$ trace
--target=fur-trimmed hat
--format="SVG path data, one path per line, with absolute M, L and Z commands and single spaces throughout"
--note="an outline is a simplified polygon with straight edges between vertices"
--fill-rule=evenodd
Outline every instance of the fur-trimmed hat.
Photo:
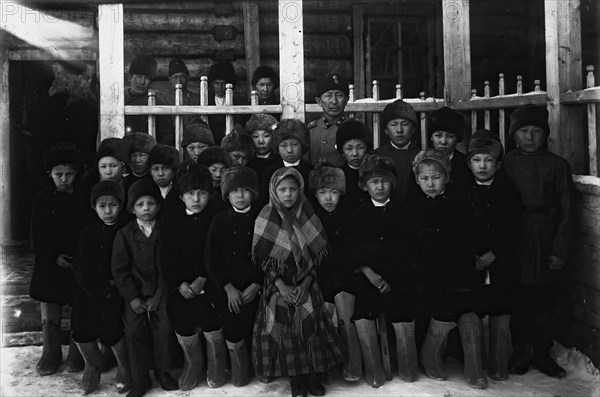
M 130 144 L 130 153 L 134 153 L 138 152 L 143 153 L 150 154 L 151 150 L 157 143 L 156 139 L 148 133 L 142 132 L 134 132 L 124 136 L 123 139 Z
M 497 134 L 493 133 L 486 129 L 479 129 L 470 138 L 466 157 L 468 161 L 474 154 L 488 154 L 497 159 L 501 159 L 503 152 L 503 146 Z
M 272 146 L 276 152 L 280 142 L 289 139 L 296 139 L 301 145 L 304 153 L 308 151 L 310 147 L 309 136 L 309 132 L 306 126 L 302 121 L 295 119 L 284 119 L 277 124 L 277 128 L 273 131 L 272 140 Z
M 245 166 L 234 166 L 223 170 L 221 177 L 221 187 L 223 200 L 227 201 L 228 194 L 235 188 L 245 188 L 249 190 L 253 193 L 253 200 L 257 200 L 259 186 L 258 177 L 254 169 Z
M 214 137 L 210 128 L 205 122 L 198 121 L 187 125 L 184 130 L 183 134 L 183 138 L 181 144 L 182 149 L 191 143 L 196 142 L 200 142 L 211 146 L 215 145 Z
M 342 123 L 338 128 L 336 135 L 336 147 L 339 153 L 343 153 L 343 145 L 350 140 L 357 139 L 363 141 L 370 149 L 372 146 L 372 133 L 369 127 L 364 122 L 351 118 Z
M 120 184 L 110 180 L 105 180 L 95 184 L 92 188 L 90 198 L 91 205 L 94 207 L 98 198 L 102 196 L 107 195 L 115 197 L 122 205 L 125 200 L 125 193 L 123 188 Z
M 422 162 L 427 160 L 432 161 L 439 163 L 449 176 L 451 174 L 452 168 L 450 160 L 448 156 L 442 151 L 431 148 L 424 150 L 420 151 L 415 157 L 413 161 L 413 171 L 416 176 L 418 173 L 418 165 Z
M 183 162 L 180 166 L 176 176 L 179 189 L 181 194 L 183 194 L 192 190 L 204 190 L 212 194 L 214 189 L 212 183 L 212 179 L 210 171 L 208 170 L 206 166 L 197 164 L 192 160 L 188 160 Z
M 549 114 L 545 106 L 538 106 L 531 104 L 526 104 L 514 110 L 510 116 L 510 120 L 509 135 L 513 138 L 516 131 L 524 126 L 531 125 L 538 127 L 545 131 L 547 136 L 549 135 L 550 131 L 548 120 Z
M 343 194 L 346 192 L 346 186 L 345 175 L 342 169 L 334 167 L 328 164 L 323 165 L 319 164 L 309 173 L 309 187 L 311 192 L 314 193 L 318 190 L 323 188 L 330 189 L 335 189 L 339 191 Z
M 102 140 L 97 150 L 96 159 L 96 164 L 101 158 L 110 156 L 115 158 L 123 162 L 128 163 L 130 159 L 130 143 L 121 138 L 110 137 Z
M 366 186 L 368 180 L 374 177 L 381 177 L 390 180 L 394 189 L 397 183 L 395 165 L 394 160 L 386 156 L 376 155 L 371 155 L 367 154 L 364 159 L 359 169 L 359 186 L 364 189 Z
M 74 166 L 78 172 L 82 171 L 84 163 L 83 155 L 79 149 L 71 142 L 63 141 L 54 145 L 45 152 L 43 158 L 43 165 L 45 170 L 51 171 L 53 167 L 63 164 L 69 164 Z
M 263 65 L 256 68 L 252 75 L 251 82 L 252 86 L 256 86 L 257 82 L 262 78 L 268 78 L 272 80 L 275 88 L 279 87 L 279 77 L 275 70 L 268 66 Z
M 466 122 L 462 115 L 456 111 L 447 107 L 443 107 L 431 113 L 428 120 L 427 127 L 428 137 L 430 138 L 435 131 L 445 131 L 453 134 L 457 137 L 457 142 L 462 142 L 466 128 Z
M 317 91 L 316 96 L 319 97 L 326 92 L 332 90 L 338 90 L 343 92 L 347 97 L 349 94 L 349 86 L 347 80 L 340 74 L 334 71 L 328 73 L 325 75 L 319 75 L 316 80 Z
M 236 151 L 240 151 L 246 154 L 248 158 L 252 158 L 254 151 L 254 146 L 252 138 L 246 134 L 240 134 L 236 130 L 225 136 L 221 142 L 221 146 L 225 151 L 229 152 Z
M 131 76 L 136 75 L 143 75 L 151 79 L 153 78 L 156 72 L 157 66 L 156 60 L 150 57 L 137 57 L 132 60 L 130 65 L 128 73 Z
M 161 164 L 171 168 L 176 171 L 180 163 L 180 159 L 178 150 L 168 145 L 160 144 L 156 144 L 152 149 L 148 161 L 148 167 L 152 167 L 152 165 L 157 164 Z
M 223 80 L 227 83 L 235 84 L 237 81 L 237 79 L 233 65 L 227 61 L 221 61 L 223 62 L 218 62 L 212 65 L 208 75 L 208 80 L 211 85 L 215 80 Z
M 183 73 L 189 75 L 189 71 L 182 58 L 175 58 L 170 61 L 168 71 L 168 76 L 170 77 L 175 74 L 178 73 Z
M 261 130 L 272 132 L 277 126 L 277 119 L 269 114 L 253 114 L 249 120 L 245 123 L 245 129 L 248 134 L 252 134 L 254 131 Z
M 223 164 L 227 168 L 232 167 L 232 162 L 228 153 L 222 148 L 218 146 L 213 146 L 206 149 L 199 154 L 197 161 L 197 163 L 209 167 L 214 164 Z
M 381 117 L 382 121 L 382 125 L 384 129 L 390 121 L 401 118 L 411 121 L 416 127 L 418 125 L 418 121 L 416 113 L 414 109 L 410 104 L 400 99 L 388 104 L 384 109 Z
M 140 197 L 145 196 L 150 196 L 154 198 L 159 205 L 163 199 L 158 186 L 153 180 L 149 179 L 139 179 L 132 184 L 129 188 L 127 193 L 128 203 L 128 211 L 133 212 L 132 210 L 136 202 Z

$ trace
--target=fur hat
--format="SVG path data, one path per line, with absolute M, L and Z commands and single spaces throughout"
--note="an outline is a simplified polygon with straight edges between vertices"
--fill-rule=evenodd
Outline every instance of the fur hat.
M 361 121 L 351 118 L 342 123 L 338 128 L 336 135 L 336 147 L 339 153 L 343 153 L 343 145 L 350 140 L 356 139 L 364 141 L 368 148 L 372 148 L 371 136 L 372 138 L 372 133 L 369 127 Z
M 497 134 L 493 133 L 486 129 L 480 129 L 472 135 L 469 141 L 467 153 L 467 161 L 476 154 L 488 154 L 492 156 L 496 159 L 501 159 L 503 152 L 503 147 Z
M 151 79 L 154 77 L 157 67 L 157 61 L 150 57 L 137 57 L 132 60 L 129 69 L 128 74 L 131 76 L 138 74 L 139 75 L 143 75 Z
M 221 187 L 223 200 L 227 201 L 228 194 L 235 188 L 246 188 L 253 193 L 253 200 L 257 200 L 259 186 L 258 177 L 255 171 L 251 168 L 244 166 L 236 166 L 223 170 L 221 178 Z
M 189 75 L 189 71 L 182 58 L 175 58 L 170 61 L 168 71 L 168 76 L 170 77 L 175 74 L 178 73 L 183 73 Z
M 213 190 L 212 179 L 210 171 L 208 170 L 206 166 L 197 164 L 192 160 L 188 160 L 183 162 L 180 166 L 176 176 L 180 193 L 183 194 L 192 190 L 204 190 L 212 194 Z
M 277 128 L 273 131 L 272 140 L 272 146 L 275 152 L 278 152 L 278 147 L 281 142 L 288 139 L 296 139 L 301 145 L 304 153 L 308 151 L 310 147 L 309 134 L 307 127 L 303 122 L 296 119 L 284 119 L 277 124 Z
M 338 73 L 336 72 L 330 72 L 325 75 L 319 75 L 316 80 L 317 91 L 316 96 L 319 97 L 326 92 L 332 90 L 338 90 L 343 92 L 347 97 L 349 94 L 349 86 L 347 80 Z
M 372 155 L 367 154 L 364 159 L 359 169 L 359 186 L 364 189 L 366 186 L 368 180 L 374 177 L 382 177 L 388 179 L 392 182 L 393 188 L 395 188 L 397 183 L 395 165 L 393 159 L 386 156 Z
M 180 162 L 179 152 L 171 146 L 166 145 L 162 144 L 156 144 L 152 149 L 148 161 L 148 167 L 152 167 L 152 165 L 157 164 L 161 164 L 171 168 L 176 171 Z
M 151 196 L 160 204 L 163 199 L 157 184 L 155 184 L 153 180 L 149 179 L 141 179 L 136 181 L 129 187 L 127 195 L 128 199 L 128 211 L 132 213 L 132 210 L 136 202 L 140 197 L 145 196 Z
M 96 164 L 101 158 L 109 156 L 113 157 L 123 162 L 128 163 L 130 159 L 130 143 L 120 138 L 111 137 L 103 140 L 100 144 L 97 150 L 96 159 Z
M 254 146 L 252 138 L 246 134 L 241 134 L 236 131 L 234 131 L 224 137 L 221 143 L 221 148 L 228 152 L 236 151 L 240 151 L 246 154 L 248 158 L 252 158 L 254 151 Z
M 214 137 L 210 128 L 205 122 L 199 122 L 201 121 L 189 124 L 185 127 L 183 134 L 183 138 L 181 143 L 181 147 L 184 148 L 191 143 L 196 142 L 200 142 L 211 146 L 215 145 Z
M 212 165 L 217 163 L 222 164 L 227 168 L 232 167 L 232 162 L 228 153 L 222 148 L 218 146 L 212 146 L 202 151 L 198 157 L 197 162 L 198 164 L 202 164 L 209 168 Z
M 58 143 L 47 150 L 43 156 L 43 165 L 45 170 L 51 171 L 53 167 L 63 164 L 70 164 L 74 166 L 78 172 L 82 172 L 84 163 L 83 155 L 79 149 L 71 142 L 64 141 Z
M 115 197 L 122 205 L 125 200 L 125 193 L 123 188 L 120 184 L 110 180 L 105 180 L 95 184 L 92 188 L 90 198 L 91 203 L 92 207 L 94 207 L 98 198 L 102 196 L 107 195 Z
M 401 99 L 395 101 L 386 105 L 382 113 L 382 125 L 384 129 L 391 120 L 402 118 L 410 121 L 416 126 L 418 125 L 418 121 L 416 113 L 412 106 L 408 103 Z
M 454 134 L 457 138 L 457 142 L 462 142 L 466 128 L 466 122 L 462 115 L 454 110 L 447 107 L 443 107 L 431 113 L 428 120 L 427 127 L 428 137 L 430 138 L 435 131 L 445 131 Z
M 257 114 L 253 114 L 249 120 L 245 123 L 245 129 L 248 134 L 252 134 L 254 131 L 261 130 L 272 132 L 277 126 L 277 119 L 269 114 L 263 114 L 259 113 Z
M 208 80 L 211 85 L 215 80 L 223 80 L 227 83 L 236 84 L 237 80 L 233 66 L 230 62 L 226 61 L 221 61 L 223 62 L 218 62 L 212 65 L 208 75 Z
M 451 162 L 448 156 L 441 151 L 431 148 L 424 150 L 420 151 L 415 157 L 413 161 L 413 171 L 416 176 L 418 173 L 418 165 L 422 162 L 428 160 L 433 161 L 439 163 L 449 176 L 452 170 Z
M 143 153 L 150 154 L 151 150 L 157 143 L 156 139 L 148 133 L 144 132 L 134 132 L 124 136 L 123 139 L 129 143 L 130 147 L 130 153 L 140 152 Z
M 253 88 L 261 78 L 268 78 L 272 80 L 275 88 L 279 87 L 279 77 L 275 70 L 268 66 L 263 65 L 256 68 L 252 75 L 251 82 Z
M 538 106 L 531 104 L 526 104 L 514 110 L 510 116 L 510 120 L 509 135 L 513 138 L 516 131 L 524 126 L 531 125 L 538 127 L 545 131 L 547 136 L 549 135 L 550 131 L 548 120 L 549 114 L 545 106 Z
M 339 191 L 343 194 L 346 192 L 346 186 L 345 175 L 342 169 L 334 167 L 328 164 L 323 165 L 319 164 L 309 173 L 309 187 L 311 192 L 314 193 L 318 190 L 324 188 L 331 189 L 335 189 Z

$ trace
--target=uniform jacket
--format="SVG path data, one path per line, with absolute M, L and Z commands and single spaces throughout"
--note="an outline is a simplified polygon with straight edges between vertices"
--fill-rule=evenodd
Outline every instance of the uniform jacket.
M 412 141 L 407 149 L 396 149 L 389 143 L 375 150 L 373 154 L 385 156 L 392 158 L 395 164 L 397 184 L 394 194 L 396 199 L 402 204 L 406 202 L 409 186 L 415 185 L 415 179 L 412 170 L 412 163 L 415 156 L 419 153 L 420 149 L 416 142 Z
M 330 123 L 323 115 L 307 124 L 309 130 L 310 144 L 309 156 L 310 162 L 313 166 L 319 163 L 321 159 L 327 159 L 329 163 L 339 168 L 345 163 L 343 158 L 336 148 L 336 136 L 339 125 L 348 118 L 343 113 L 334 123 Z

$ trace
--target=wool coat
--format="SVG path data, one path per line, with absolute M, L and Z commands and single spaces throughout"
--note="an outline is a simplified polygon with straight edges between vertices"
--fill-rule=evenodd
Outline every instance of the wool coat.
M 351 168 L 346 162 L 341 168 L 344 173 L 345 177 L 346 185 L 346 192 L 343 197 L 344 204 L 351 208 L 356 208 L 360 205 L 366 202 L 370 201 L 370 197 L 368 193 L 359 187 L 359 170 Z
M 412 163 L 416 155 L 420 152 L 420 147 L 416 142 L 412 141 L 407 149 L 396 149 L 389 143 L 373 151 L 373 154 L 375 154 L 389 157 L 394 161 L 396 173 L 397 185 L 394 191 L 395 198 L 401 205 L 406 202 L 409 186 L 415 184 L 415 179 L 412 170 Z
M 255 170 L 257 174 L 259 182 L 262 180 L 262 176 L 266 169 L 272 165 L 278 162 L 279 158 L 272 150 L 267 158 L 260 158 L 255 155 L 251 158 L 247 164 L 247 166 Z
M 161 203 L 161 207 L 157 215 L 157 219 L 160 220 L 172 211 L 185 207 L 180 197 L 181 194 L 176 180 L 173 180 L 171 188 Z

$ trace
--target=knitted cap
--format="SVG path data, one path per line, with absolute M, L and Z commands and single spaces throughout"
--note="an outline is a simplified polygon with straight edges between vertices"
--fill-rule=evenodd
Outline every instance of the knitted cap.
M 115 197 L 122 205 L 125 200 L 125 193 L 123 188 L 120 184 L 110 180 L 105 180 L 95 184 L 92 188 L 90 198 L 91 203 L 92 207 L 94 207 L 98 198 L 106 195 Z
M 255 171 L 251 168 L 244 166 L 236 166 L 223 170 L 221 177 L 221 187 L 223 200 L 227 201 L 228 194 L 235 188 L 245 188 L 249 190 L 253 193 L 253 200 L 258 199 L 258 190 L 259 188 L 258 177 Z
M 181 147 L 184 148 L 191 143 L 196 142 L 200 142 L 211 146 L 215 145 L 214 137 L 210 128 L 206 123 L 198 121 L 190 124 L 185 127 L 183 134 L 183 138 L 181 143 Z
M 221 148 L 228 152 L 236 151 L 240 151 L 246 154 L 248 158 L 252 157 L 254 152 L 254 146 L 253 141 L 251 137 L 245 134 L 241 134 L 236 131 L 234 131 L 224 137 L 221 143 Z
M 317 90 L 316 96 L 319 97 L 326 92 L 332 90 L 338 90 L 343 92 L 347 97 L 349 94 L 349 88 L 347 80 L 338 73 L 336 72 L 330 72 L 325 75 L 319 75 L 316 80 Z
M 129 187 L 127 195 L 128 199 L 128 211 L 133 212 L 132 210 L 136 202 L 140 197 L 145 196 L 151 196 L 160 204 L 163 199 L 161 195 L 160 191 L 157 185 L 150 179 L 140 179 L 136 181 Z
M 252 73 L 251 83 L 254 87 L 261 78 L 268 78 L 272 80 L 275 88 L 279 87 L 279 77 L 275 70 L 268 66 L 260 66 Z
M 187 160 L 181 164 L 176 176 L 179 189 L 181 194 L 194 190 L 204 190 L 212 194 L 213 190 L 212 179 L 210 172 L 205 165 L 198 165 L 192 160 Z
M 301 145 L 304 153 L 309 150 L 310 145 L 309 138 L 309 133 L 307 127 L 303 122 L 296 119 L 284 119 L 277 124 L 277 128 L 273 131 L 272 140 L 272 147 L 276 149 L 282 141 L 289 139 L 296 139 Z
M 350 140 L 357 139 L 363 141 L 370 148 L 372 147 L 371 136 L 372 138 L 372 133 L 369 127 L 361 121 L 351 118 L 342 123 L 338 128 L 336 135 L 336 147 L 339 153 L 343 153 L 343 145 Z
M 343 194 L 346 192 L 346 186 L 345 175 L 342 169 L 327 165 L 318 165 L 309 173 L 309 187 L 311 192 L 314 193 L 318 190 L 323 188 L 330 189 L 335 189 L 339 191 Z
M 70 164 L 74 166 L 77 171 L 82 171 L 84 162 L 83 159 L 83 155 L 72 142 L 63 141 L 58 143 L 50 148 L 44 153 L 43 160 L 44 170 L 51 171 L 54 166 L 65 164 Z
M 143 75 L 151 79 L 154 77 L 157 67 L 157 62 L 153 58 L 147 57 L 137 57 L 132 60 L 129 68 L 129 72 L 128 72 L 130 76 L 135 75 Z
M 399 99 L 389 104 L 387 104 L 382 113 L 382 125 L 384 129 L 390 121 L 396 119 L 402 118 L 411 121 L 416 127 L 418 124 L 417 116 L 415 111 L 411 105 L 401 99 Z
M 545 131 L 547 136 L 549 135 L 550 131 L 548 120 L 549 114 L 545 106 L 538 106 L 531 104 L 527 104 L 515 109 L 510 116 L 510 120 L 509 135 L 513 138 L 516 131 L 521 128 L 528 125 L 536 126 Z
M 150 154 L 151 150 L 157 143 L 156 139 L 152 136 L 147 133 L 143 132 L 134 132 L 124 136 L 123 139 L 130 144 L 130 153 L 140 152 L 143 153 Z
M 202 151 L 198 157 L 197 162 L 199 164 L 206 165 L 204 166 L 209 167 L 214 164 L 223 164 L 227 168 L 232 166 L 232 163 L 229 154 L 222 148 L 218 146 L 212 146 Z
M 431 113 L 429 117 L 427 125 L 428 137 L 431 137 L 432 134 L 437 131 L 445 131 L 454 134 L 457 138 L 457 142 L 462 142 L 466 128 L 466 123 L 462 115 L 454 110 L 447 107 L 443 107 Z
M 178 168 L 180 161 L 179 153 L 176 149 L 171 146 L 166 145 L 162 144 L 156 144 L 152 149 L 148 161 L 148 167 L 152 167 L 152 165 L 156 164 L 160 164 L 171 168 L 175 170 Z
M 467 161 L 476 154 L 488 154 L 498 160 L 503 155 L 503 147 L 497 134 L 493 133 L 486 129 L 480 129 L 472 135 L 469 141 L 467 153 Z
M 272 132 L 277 126 L 277 119 L 269 114 L 264 114 L 260 113 L 258 114 L 253 114 L 249 120 L 245 123 L 245 129 L 248 134 L 252 134 L 254 131 L 261 130 Z
M 189 71 L 183 60 L 180 58 L 176 58 L 171 60 L 169 64 L 168 75 L 170 77 L 175 74 L 177 73 L 181 73 L 188 74 L 189 76 Z
M 123 162 L 128 163 L 130 155 L 130 146 L 128 142 L 120 138 L 111 137 L 103 140 L 100 144 L 97 150 L 96 159 L 96 164 L 101 158 L 109 156 L 113 157 Z
M 367 154 L 364 159 L 359 169 L 359 186 L 364 189 L 368 180 L 374 177 L 381 177 L 390 180 L 395 189 L 397 182 L 394 160 L 386 156 L 372 155 Z
M 431 148 L 424 150 L 420 151 L 415 157 L 413 161 L 413 171 L 417 176 L 418 172 L 418 165 L 422 162 L 428 160 L 433 161 L 439 163 L 449 176 L 451 174 L 452 168 L 449 157 L 441 151 Z
M 218 62 L 212 65 L 208 75 L 208 81 L 212 84 L 216 80 L 223 80 L 227 83 L 236 84 L 237 80 L 233 66 L 230 62 L 224 61 L 222 62 Z

